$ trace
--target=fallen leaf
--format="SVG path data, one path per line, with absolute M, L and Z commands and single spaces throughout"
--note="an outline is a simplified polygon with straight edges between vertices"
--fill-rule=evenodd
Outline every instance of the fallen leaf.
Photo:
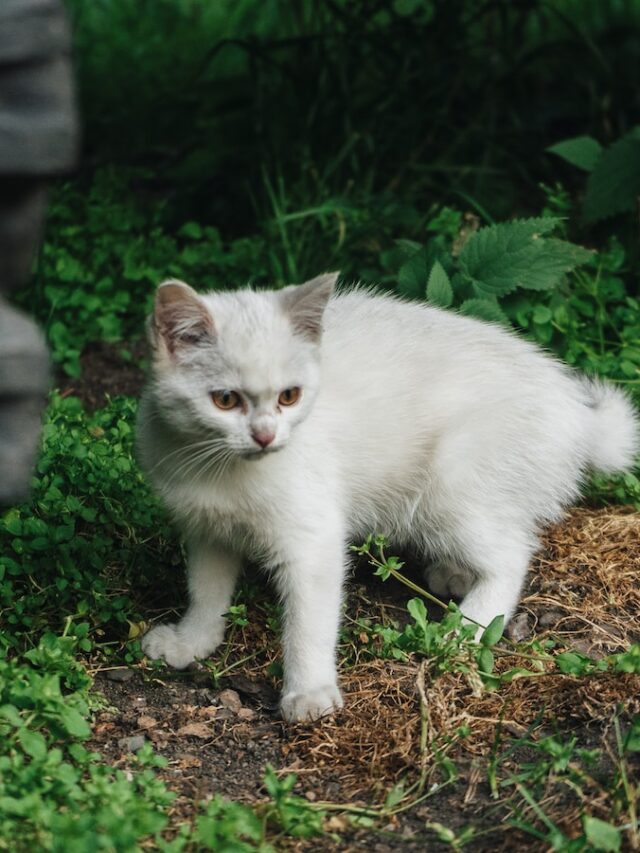
M 208 739 L 212 737 L 212 732 L 210 727 L 204 723 L 189 723 L 178 729 L 177 734 L 180 736 L 190 736 L 202 739 Z

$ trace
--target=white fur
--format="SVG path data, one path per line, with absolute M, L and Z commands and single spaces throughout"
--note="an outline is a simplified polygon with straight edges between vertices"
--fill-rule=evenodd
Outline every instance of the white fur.
M 613 471 L 629 466 L 638 447 L 638 427 L 631 404 L 620 390 L 579 378 L 540 349 L 497 326 L 433 308 L 359 290 L 331 297 L 324 313 L 322 337 L 313 325 L 329 294 L 326 278 L 306 288 L 297 310 L 293 291 L 214 293 L 202 297 L 201 304 L 215 330 L 208 338 L 169 352 L 157 338 L 154 377 L 142 400 L 138 433 L 139 454 L 148 475 L 184 529 L 189 547 L 190 608 L 178 626 L 154 628 L 143 640 L 146 653 L 180 667 L 212 652 L 223 637 L 223 613 L 228 609 L 241 559 L 249 556 L 271 569 L 285 605 L 283 714 L 288 720 L 313 719 L 342 705 L 334 668 L 347 543 L 373 532 L 389 535 L 396 544 L 411 546 L 433 564 L 429 574 L 434 590 L 465 595 L 461 607 L 467 617 L 484 625 L 501 612 L 508 621 L 516 606 L 541 524 L 559 518 L 564 507 L 579 495 L 579 483 L 590 466 Z M 246 398 L 243 410 L 221 411 L 211 403 L 210 391 L 237 390 Z M 294 385 L 303 388 L 300 402 L 290 407 L 277 406 L 278 393 Z M 276 436 L 265 451 L 251 438 L 251 430 L 264 423 Z

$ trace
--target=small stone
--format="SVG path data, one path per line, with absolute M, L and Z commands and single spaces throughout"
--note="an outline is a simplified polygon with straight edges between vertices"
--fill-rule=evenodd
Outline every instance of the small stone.
M 134 670 L 127 668 L 119 668 L 106 671 L 106 678 L 111 681 L 120 682 L 125 682 L 130 680 L 134 675 Z
M 213 705 L 210 705 L 199 708 L 198 715 L 206 719 L 210 719 L 215 718 L 218 714 L 220 710 L 218 706 Z
M 317 798 L 317 796 L 315 792 L 311 790 L 307 791 L 306 791 L 304 795 L 306 799 L 310 802 L 315 802 Z
M 506 630 L 506 634 L 513 642 L 520 642 L 530 637 L 532 633 L 531 626 L 528 614 L 524 612 L 520 612 L 509 623 Z
M 216 716 L 216 720 L 227 720 L 231 719 L 235 716 L 234 712 L 230 709 L 225 707 L 220 707 Z
M 256 713 L 253 709 L 245 707 L 241 707 L 237 712 L 238 718 L 246 720 L 252 720 L 256 717 Z
M 119 719 L 119 713 L 112 711 L 104 711 L 97 714 L 97 719 L 101 722 L 106 723 L 110 723 L 114 722 Z
M 171 739 L 171 735 L 167 732 L 159 729 L 154 729 L 149 732 L 149 737 L 153 743 L 158 745 L 162 745 L 166 743 Z
M 235 690 L 229 689 L 225 689 L 219 694 L 218 699 L 222 707 L 227 708 L 236 714 L 242 707 L 242 703 L 239 695 Z
M 146 744 L 146 738 L 142 735 L 121 738 L 117 741 L 120 748 L 129 752 L 136 752 Z
M 211 728 L 205 723 L 192 722 L 185 725 L 178 729 L 177 735 L 182 736 L 189 736 L 204 739 L 210 739 L 212 736 Z
M 555 626 L 565 615 L 563 611 L 556 609 L 548 609 L 541 613 L 537 620 L 540 627 L 546 627 Z

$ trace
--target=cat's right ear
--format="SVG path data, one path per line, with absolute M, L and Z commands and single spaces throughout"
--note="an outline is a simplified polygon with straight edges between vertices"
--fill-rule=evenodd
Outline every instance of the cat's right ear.
M 215 329 L 212 316 L 195 290 L 185 283 L 177 280 L 168 280 L 160 285 L 156 292 L 154 311 L 150 324 L 150 335 L 152 345 L 157 354 L 174 357 L 181 351 L 199 344 L 213 337 Z
M 322 329 L 322 320 L 324 311 L 330 298 L 334 292 L 339 273 L 335 272 L 320 275 L 302 284 L 289 286 L 278 292 L 284 306 L 285 310 L 294 328 L 299 334 L 316 343 L 320 340 Z

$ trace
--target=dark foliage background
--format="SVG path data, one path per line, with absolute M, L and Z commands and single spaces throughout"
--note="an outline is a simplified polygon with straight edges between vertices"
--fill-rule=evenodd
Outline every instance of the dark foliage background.
M 101 162 L 152 169 L 154 189 L 174 198 L 176 212 L 221 226 L 231 235 L 250 233 L 270 204 L 266 181 L 282 179 L 295 204 L 334 196 L 355 204 L 371 193 L 421 205 L 458 202 L 467 195 L 498 219 L 540 206 L 539 182 L 574 177 L 543 150 L 566 136 L 590 134 L 607 144 L 626 133 L 637 119 L 640 98 L 637 71 L 640 48 L 640 5 L 632 0 L 458 0 L 305 0 L 301 2 L 237 0 L 94 0 L 67 0 L 76 31 L 76 50 L 88 167 Z

